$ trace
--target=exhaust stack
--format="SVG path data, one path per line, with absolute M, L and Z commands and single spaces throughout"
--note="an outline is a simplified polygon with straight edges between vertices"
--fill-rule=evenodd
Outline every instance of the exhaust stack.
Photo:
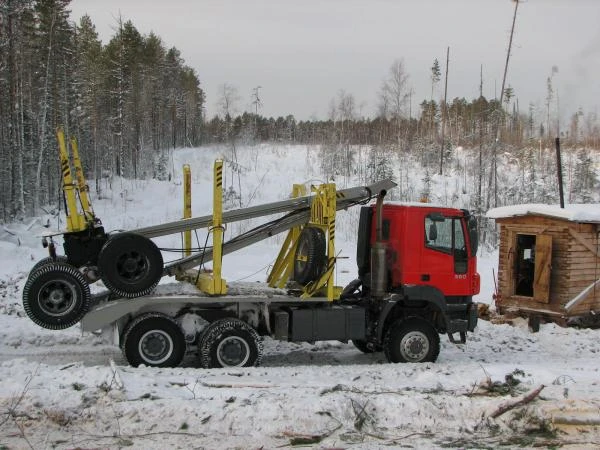
M 386 254 L 386 245 L 383 241 L 382 222 L 382 216 L 383 200 L 386 194 L 386 190 L 382 190 L 379 194 L 376 203 L 375 219 L 376 221 L 376 241 L 371 248 L 371 295 L 373 298 L 380 299 L 384 297 L 387 291 L 387 277 Z

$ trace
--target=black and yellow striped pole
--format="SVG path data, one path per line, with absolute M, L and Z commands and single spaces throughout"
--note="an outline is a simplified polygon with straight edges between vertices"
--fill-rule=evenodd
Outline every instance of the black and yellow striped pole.
M 192 217 L 191 194 L 191 170 L 189 164 L 185 164 L 183 167 L 183 178 L 184 194 L 183 201 L 183 218 L 188 219 Z M 191 230 L 187 230 L 183 232 L 184 236 L 184 252 L 185 256 L 191 255 L 191 243 L 192 241 Z
M 223 209 L 222 205 L 223 193 L 223 160 L 216 160 L 214 166 L 213 199 L 213 217 L 211 230 L 213 235 L 213 266 L 212 275 L 201 273 L 197 284 L 198 288 L 210 295 L 222 295 L 227 293 L 227 288 L 226 281 L 221 278 L 222 268 L 222 258 L 223 254 L 222 250 L 224 230 L 223 223 Z
M 83 211 L 85 218 L 93 221 L 94 215 L 88 195 L 89 189 L 84 176 L 81 162 L 78 150 L 77 142 L 75 137 L 71 137 L 71 148 L 73 159 L 73 164 L 75 171 L 77 182 L 77 188 Z
M 77 206 L 77 198 L 76 194 L 77 190 L 73 178 L 70 165 L 68 152 L 65 141 L 64 132 L 62 128 L 58 128 L 56 133 L 59 147 L 59 153 L 63 183 L 63 191 L 65 196 L 67 225 L 67 231 L 72 232 L 76 232 L 85 230 L 87 226 L 84 215 L 79 213 Z

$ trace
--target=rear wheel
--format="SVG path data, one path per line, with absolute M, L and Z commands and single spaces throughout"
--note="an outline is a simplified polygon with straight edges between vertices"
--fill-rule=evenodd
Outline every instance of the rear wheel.
M 318 279 L 327 265 L 325 233 L 320 228 L 312 227 L 305 227 L 299 236 L 296 251 L 294 257 L 294 280 L 303 285 L 307 284 Z
M 125 357 L 131 366 L 136 367 L 142 364 L 153 367 L 175 367 L 180 364 L 185 354 L 186 344 L 184 335 L 178 324 L 171 317 L 158 313 L 148 313 L 135 318 L 124 330 L 122 341 L 122 349 Z
M 203 368 L 242 367 L 249 367 L 258 365 L 262 356 L 262 343 L 257 333 L 252 327 L 241 320 L 234 318 L 227 318 L 212 322 L 203 332 L 199 344 L 199 353 L 200 363 Z
M 77 323 L 85 314 L 89 310 L 91 298 L 89 287 L 82 273 L 70 265 L 59 263 L 47 263 L 31 273 L 25 284 L 23 291 L 23 305 L 26 312 L 32 321 L 42 327 L 50 329 L 66 329 Z
M 388 361 L 393 363 L 404 362 L 433 362 L 437 359 L 440 349 L 440 342 L 439 335 L 433 326 L 423 319 L 417 318 L 413 318 L 404 320 L 399 319 L 390 326 L 385 336 L 383 348 Z
M 101 278 L 105 285 L 111 292 L 126 298 L 134 298 L 148 294 L 154 289 L 162 277 L 163 265 L 163 260 L 159 249 L 150 239 L 133 233 L 121 233 L 110 237 L 101 250 L 98 260 L 98 266 L 101 274 Z

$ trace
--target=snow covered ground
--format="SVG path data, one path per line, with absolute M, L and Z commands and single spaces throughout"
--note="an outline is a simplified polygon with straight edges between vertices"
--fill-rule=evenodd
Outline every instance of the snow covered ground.
M 544 323 L 539 333 L 531 334 L 524 322 L 493 324 L 483 320 L 464 346 L 452 344 L 442 337 L 441 355 L 435 364 L 388 364 L 382 354 L 363 355 L 350 344 L 329 341 L 310 345 L 265 340 L 265 354 L 259 368 L 201 370 L 193 357 L 177 369 L 130 368 L 117 348 L 98 335 L 84 334 L 77 327 L 55 332 L 35 326 L 26 316 L 21 305 L 21 291 L 30 267 L 45 255 L 39 237 L 49 219 L 51 228 L 62 227 L 52 215 L 0 227 L 0 449 L 190 448 L 223 449 L 273 448 L 302 445 L 318 448 L 496 448 L 529 447 L 598 448 L 600 444 L 600 330 L 566 329 Z M 107 230 L 130 229 L 181 218 L 181 186 L 179 169 L 184 162 L 192 164 L 194 215 L 204 215 L 210 211 L 213 162 L 222 149 L 184 149 L 176 152 L 173 158 L 174 175 L 171 182 L 116 180 L 102 180 L 103 196 L 92 201 Z M 321 178 L 313 149 L 303 147 L 263 146 L 239 149 L 243 205 L 258 204 L 285 198 L 293 182 L 319 183 Z M 270 264 L 276 257 L 281 238 L 273 238 L 225 257 L 224 276 L 228 281 L 264 281 Z M 337 247 L 341 250 L 336 283 L 343 285 L 355 277 L 354 243 L 357 215 L 351 209 L 338 217 Z M 482 291 L 476 300 L 491 304 L 498 253 L 481 254 Z M 447 192 L 454 179 L 436 179 L 435 184 L 461 208 L 461 196 Z M 495 417 L 506 405 L 542 388 L 538 395 Z M 179 235 L 156 240 L 164 247 L 180 246 Z M 252 222 L 230 225 L 228 237 L 251 227 Z M 239 187 L 237 177 L 226 171 L 225 186 Z M 341 188 L 355 184 L 350 180 L 336 180 Z

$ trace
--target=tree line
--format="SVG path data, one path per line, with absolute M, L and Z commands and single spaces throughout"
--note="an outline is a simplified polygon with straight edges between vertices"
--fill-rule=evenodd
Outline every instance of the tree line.
M 460 96 L 448 101 L 438 99 L 436 88 L 443 78 L 440 64 L 435 58 L 430 70 L 431 93 L 428 99 L 416 100 L 403 59 L 394 61 L 383 78 L 376 98 L 376 113 L 368 118 L 352 94 L 342 89 L 332 95 L 326 119 L 297 120 L 292 114 L 275 118 L 261 115 L 258 87 L 251 94 L 251 111 L 238 112 L 241 97 L 235 85 L 223 84 L 218 90 L 217 115 L 205 117 L 205 97 L 196 71 L 187 66 L 178 48 L 167 48 L 157 34 L 141 35 L 131 21 L 117 20 L 113 37 L 103 45 L 89 16 L 83 16 L 77 24 L 70 21 L 69 0 L 4 0 L 0 5 L 0 222 L 26 217 L 59 200 L 61 191 L 55 132 L 59 125 L 78 140 L 86 174 L 97 183 L 104 177 L 157 178 L 168 177 L 168 151 L 172 148 L 208 144 L 226 145 L 230 150 L 230 164 L 235 167 L 238 144 L 273 142 L 321 145 L 325 175 L 351 175 L 358 146 L 369 146 L 373 152 L 365 171 L 375 176 L 393 175 L 389 162 L 393 155 L 409 155 L 432 175 L 452 165 L 452 149 L 460 146 L 474 150 L 472 172 L 476 174 L 477 210 L 496 205 L 498 194 L 498 154 L 511 154 L 528 173 L 534 174 L 542 148 L 551 148 L 555 136 L 561 136 L 564 146 L 581 149 L 576 160 L 590 163 L 589 150 L 600 148 L 600 125 L 596 113 L 574 112 L 567 124 L 559 125 L 552 74 L 546 81 L 547 94 L 543 106 L 529 105 L 523 110 L 512 87 L 508 85 L 500 100 L 483 97 L 481 82 L 479 97 L 470 100 Z M 586 168 L 585 187 L 588 192 L 596 187 L 596 177 Z
M 0 5 L 0 136 L 0 220 L 23 217 L 36 212 L 49 203 L 56 203 L 61 186 L 55 133 L 58 126 L 63 127 L 67 135 L 78 139 L 86 172 L 90 178 L 97 180 L 111 174 L 133 177 L 153 176 L 162 150 L 172 147 L 200 145 L 204 93 L 194 69 L 186 66 L 178 48 L 167 48 L 159 37 L 153 33 L 146 36 L 140 34 L 131 21 L 118 20 L 115 33 L 106 46 L 102 44 L 90 18 L 86 15 L 76 24 L 69 21 L 69 0 L 4 0 Z

